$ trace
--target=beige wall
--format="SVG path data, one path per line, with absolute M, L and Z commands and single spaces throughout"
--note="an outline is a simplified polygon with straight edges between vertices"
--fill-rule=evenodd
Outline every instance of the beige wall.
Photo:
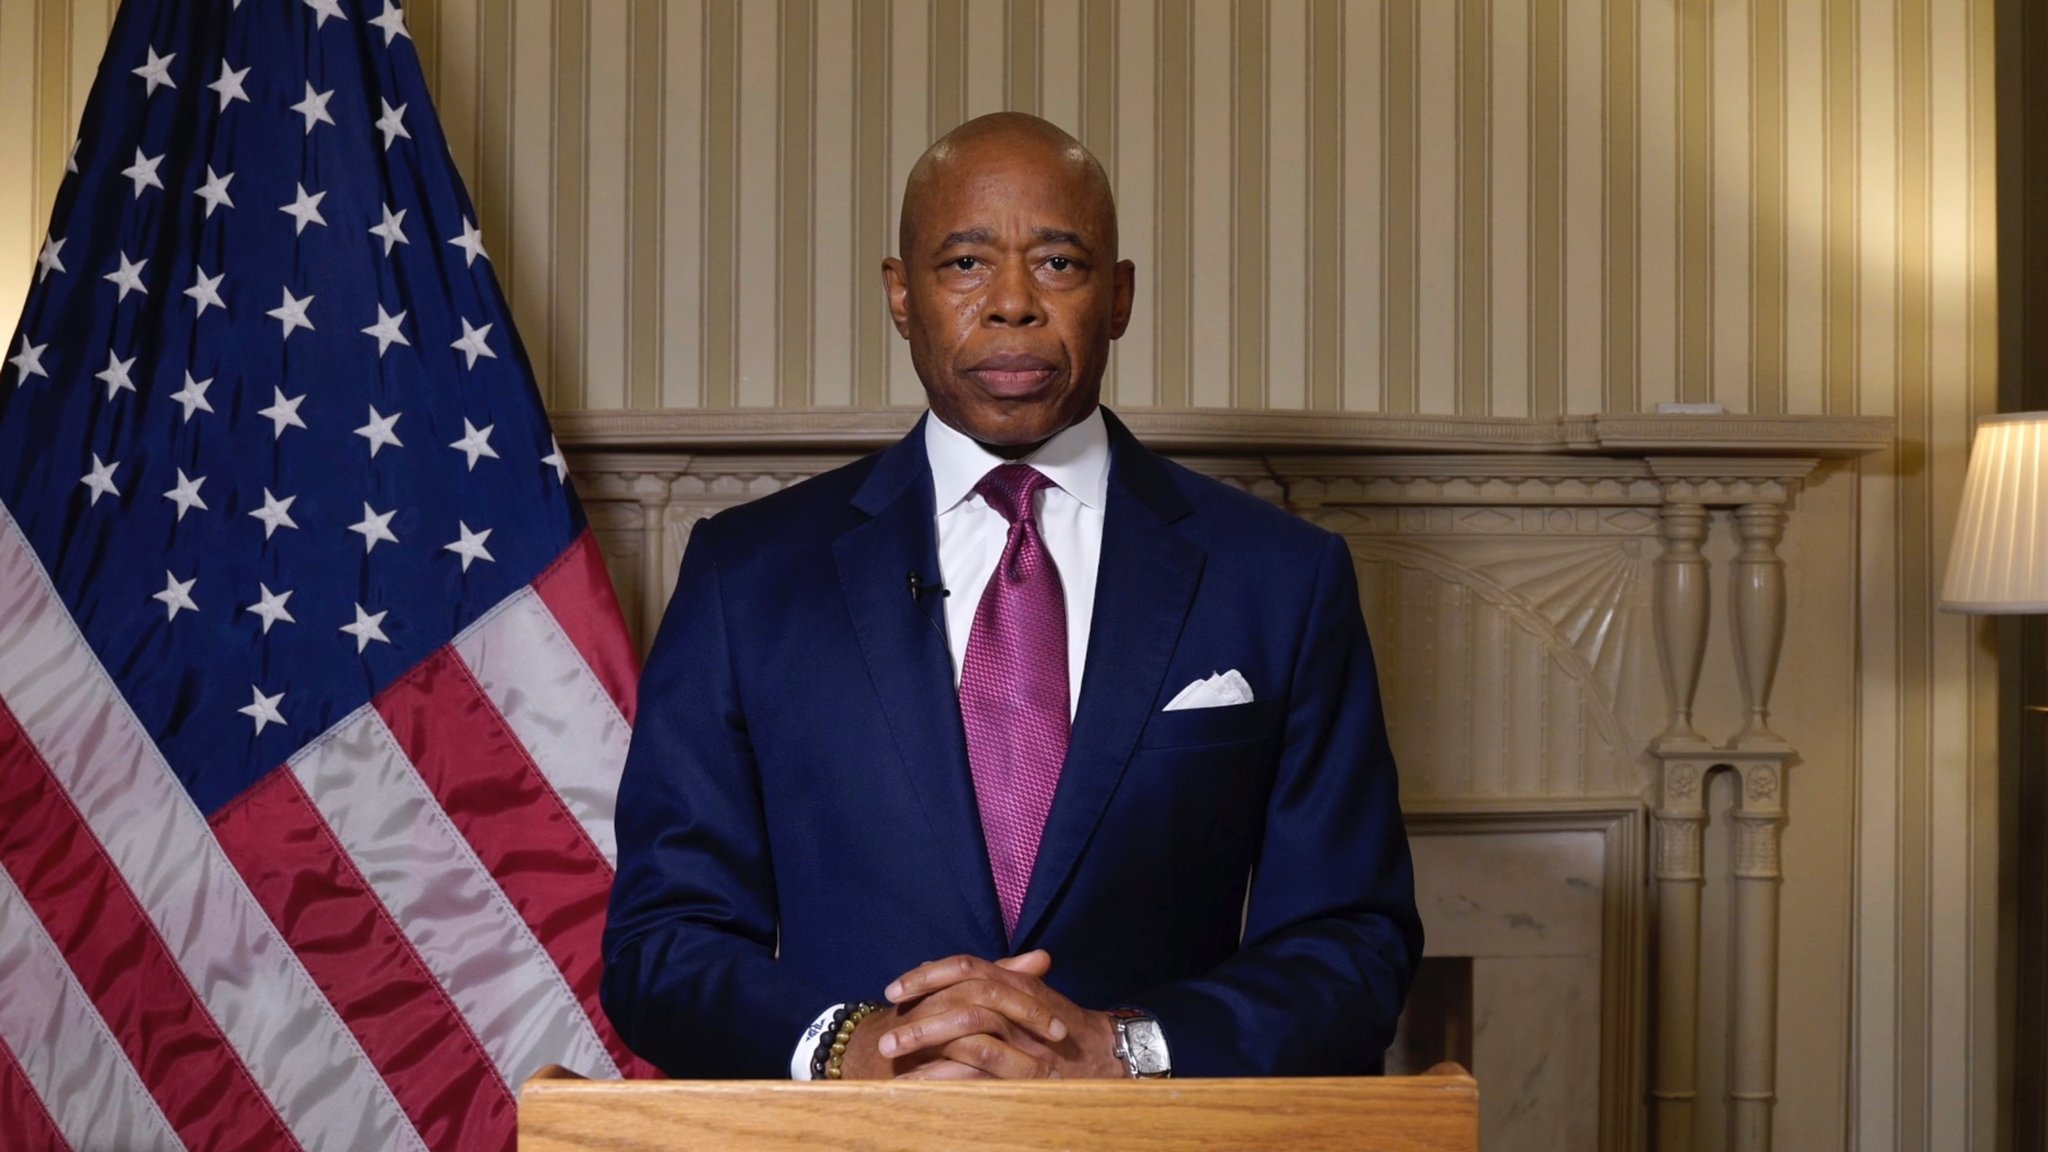
M 1739 412 L 1888 414 L 1899 422 L 1896 450 L 1824 478 L 1795 514 L 1787 551 L 1838 571 L 1841 597 L 1795 607 L 1794 630 L 1822 628 L 1855 655 L 1852 686 L 1786 685 L 1782 711 L 1810 699 L 1840 713 L 1785 722 L 1809 757 L 1791 780 L 1780 1146 L 1942 1151 L 1991 1147 L 1994 1102 L 1995 696 L 1987 634 L 1931 609 L 1974 414 L 1990 411 L 1995 393 L 1992 0 L 780 0 L 411 0 L 411 25 L 543 387 L 556 409 L 913 403 L 920 393 L 883 314 L 875 266 L 890 249 L 901 177 L 928 139 L 965 116 L 1005 107 L 1035 110 L 1074 130 L 1103 158 L 1118 187 L 1126 246 L 1141 268 L 1139 309 L 1108 383 L 1114 403 L 1532 415 L 1640 410 L 1665 400 L 1718 401 Z M 0 0 L 0 315 L 16 315 L 113 0 Z

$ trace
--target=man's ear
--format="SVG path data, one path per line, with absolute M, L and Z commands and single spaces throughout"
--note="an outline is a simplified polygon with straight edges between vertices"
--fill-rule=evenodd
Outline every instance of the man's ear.
M 1125 333 L 1133 311 L 1135 288 L 1135 264 L 1129 260 L 1120 260 L 1115 266 L 1113 272 L 1113 288 L 1110 339 L 1119 339 Z
M 909 339 L 909 316 L 907 270 L 901 260 L 889 256 L 883 262 L 882 271 L 891 317 L 897 332 L 905 339 Z

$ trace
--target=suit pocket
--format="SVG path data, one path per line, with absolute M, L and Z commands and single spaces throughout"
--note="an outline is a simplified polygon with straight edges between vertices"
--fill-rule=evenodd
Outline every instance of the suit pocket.
M 1215 707 L 1156 712 L 1148 721 L 1140 739 L 1142 748 L 1167 748 L 1261 740 L 1275 736 L 1283 713 L 1281 700 L 1260 700 L 1248 703 Z

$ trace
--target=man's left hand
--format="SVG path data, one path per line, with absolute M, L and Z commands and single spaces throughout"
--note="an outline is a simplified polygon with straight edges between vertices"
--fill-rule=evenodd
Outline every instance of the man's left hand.
M 1043 949 L 996 961 L 961 954 L 922 965 L 891 982 L 884 995 L 899 1010 L 899 1022 L 879 1038 L 879 1052 L 894 1059 L 922 1052 L 942 1057 L 903 1075 L 907 1078 L 1113 1078 L 1126 1076 L 1126 1069 L 1115 1053 L 1115 1030 L 1107 1013 L 1083 1009 L 1043 982 L 1052 960 Z

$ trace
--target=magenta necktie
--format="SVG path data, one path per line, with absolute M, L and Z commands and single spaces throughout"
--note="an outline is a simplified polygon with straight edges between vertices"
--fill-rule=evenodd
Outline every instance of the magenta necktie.
M 1029 466 L 1012 463 L 993 468 L 975 489 L 1010 525 L 1002 556 L 977 607 L 964 659 L 959 693 L 972 777 L 1006 934 L 1013 937 L 1068 745 L 1070 717 L 1065 609 L 1060 575 L 1034 521 L 1034 497 L 1052 482 Z

